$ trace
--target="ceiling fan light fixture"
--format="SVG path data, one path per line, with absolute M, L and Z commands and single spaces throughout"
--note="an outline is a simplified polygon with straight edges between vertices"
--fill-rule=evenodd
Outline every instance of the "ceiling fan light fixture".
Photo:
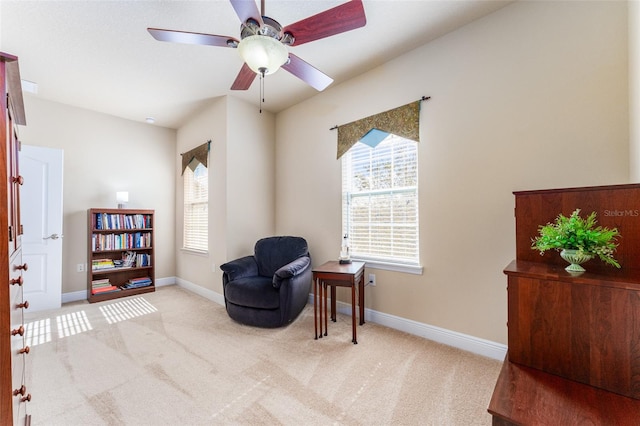
M 243 38 L 239 43 L 238 48 L 240 55 L 251 70 L 258 74 L 262 74 L 267 75 L 275 73 L 279 68 L 287 62 L 288 58 L 288 52 L 286 47 L 277 39 L 268 36 L 260 35 L 253 35 Z

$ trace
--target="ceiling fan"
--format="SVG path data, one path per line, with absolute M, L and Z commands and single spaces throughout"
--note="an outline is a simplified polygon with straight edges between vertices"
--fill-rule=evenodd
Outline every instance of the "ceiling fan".
M 334 80 L 287 50 L 291 47 L 328 37 L 364 26 L 366 21 L 362 0 L 353 0 L 283 27 L 275 20 L 265 15 L 265 0 L 261 0 L 261 11 L 258 10 L 255 0 L 229 0 L 241 22 L 240 33 L 240 40 L 227 36 L 153 28 L 147 28 L 148 32 L 157 40 L 162 41 L 233 48 L 237 48 L 242 58 L 245 62 L 231 87 L 232 90 L 248 90 L 257 74 L 263 76 L 276 72 L 281 67 L 321 92 Z

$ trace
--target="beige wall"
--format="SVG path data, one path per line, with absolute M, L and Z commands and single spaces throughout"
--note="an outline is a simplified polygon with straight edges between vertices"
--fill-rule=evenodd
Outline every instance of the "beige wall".
M 225 261 L 252 254 L 256 239 L 274 235 L 275 229 L 275 118 L 273 114 L 264 111 L 260 113 L 258 107 L 228 96 L 228 109 L 229 113 L 228 128 L 229 141 L 227 149 L 227 257 Z
M 135 122 L 39 99 L 26 93 L 24 99 L 28 125 L 20 128 L 20 138 L 23 144 L 63 149 L 64 153 L 63 183 L 64 223 L 62 293 L 86 291 L 87 275 L 76 271 L 76 264 L 87 262 L 87 209 L 94 207 L 116 208 L 115 192 L 121 190 L 129 191 L 129 208 L 155 209 L 155 229 L 156 279 L 175 277 L 174 235 L 175 219 L 174 211 L 175 200 L 174 181 L 175 131 L 168 129 Z
M 227 261 L 253 253 L 253 247 L 257 239 L 274 234 L 275 227 L 274 192 L 274 170 L 275 132 L 273 115 L 266 112 L 259 114 L 257 107 L 231 97 L 222 97 L 214 100 L 177 132 L 177 149 L 179 154 L 211 139 L 209 175 L 209 252 L 204 255 L 182 250 L 182 234 L 183 213 L 182 209 L 183 191 L 180 169 L 180 162 L 176 159 L 176 197 L 179 202 L 176 206 L 176 243 L 177 277 L 222 295 L 221 271 L 218 266 Z
M 328 128 L 417 100 L 424 95 L 433 97 L 422 105 L 419 153 L 420 241 L 422 276 L 376 270 L 377 286 L 366 290 L 366 306 L 381 312 L 502 343 L 506 342 L 506 280 L 501 270 L 514 258 L 513 190 L 622 183 L 629 181 L 627 42 L 627 5 L 622 2 L 518 2 L 347 82 L 277 115 L 276 232 L 300 234 L 309 239 L 314 265 L 337 257 L 340 247 L 341 217 L 341 187 L 340 162 L 336 160 L 336 133 Z

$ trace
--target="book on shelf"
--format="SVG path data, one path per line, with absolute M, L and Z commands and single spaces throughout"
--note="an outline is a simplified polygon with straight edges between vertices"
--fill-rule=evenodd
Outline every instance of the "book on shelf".
M 136 255 L 135 262 L 135 266 L 138 267 L 144 267 L 151 266 L 151 258 L 149 254 L 148 254 L 141 253 Z
M 116 292 L 121 290 L 119 287 L 111 285 L 112 286 L 96 288 L 92 288 L 91 292 L 93 295 L 98 294 L 102 294 Z
M 111 286 L 110 280 L 107 278 L 103 279 L 100 279 L 92 280 L 92 288 L 102 288 Z
M 151 282 L 151 278 L 147 276 L 147 277 L 132 278 L 128 280 L 128 281 L 132 283 L 147 282 Z
M 123 252 L 122 259 L 123 263 L 122 266 L 125 267 L 133 267 L 134 265 L 135 260 L 136 256 L 135 252 L 129 251 L 124 253 Z
M 127 289 L 131 289 L 145 287 L 152 285 L 152 281 L 150 277 L 141 277 L 139 278 L 132 278 L 127 281 L 122 287 L 122 288 Z
M 115 268 L 115 266 L 112 259 L 93 259 L 92 262 L 92 270 L 96 271 L 97 270 L 111 269 Z

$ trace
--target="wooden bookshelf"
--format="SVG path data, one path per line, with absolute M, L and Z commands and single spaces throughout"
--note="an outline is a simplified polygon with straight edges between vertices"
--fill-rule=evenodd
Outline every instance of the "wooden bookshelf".
M 154 210 L 92 208 L 88 210 L 88 233 L 87 298 L 90 303 L 103 301 L 155 291 L 154 224 Z

